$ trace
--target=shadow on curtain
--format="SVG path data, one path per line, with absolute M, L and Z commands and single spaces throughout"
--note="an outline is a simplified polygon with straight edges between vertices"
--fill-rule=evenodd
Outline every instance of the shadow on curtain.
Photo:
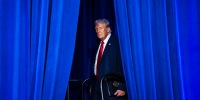
M 199 66 L 200 56 L 200 44 L 199 40 L 200 34 L 199 28 L 200 24 L 199 18 L 200 12 L 199 1 L 183 0 L 125 0 L 127 1 L 120 0 L 114 0 L 115 7 L 116 21 L 118 34 L 121 48 L 122 59 L 128 88 L 129 98 L 131 100 L 197 100 L 200 98 L 199 94 L 200 88 L 200 73 L 199 75 L 200 70 Z
M 79 0 L 5 0 L 0 0 L 0 99 L 5 100 L 41 100 L 64 100 L 69 77 L 71 68 L 75 44 L 77 24 L 78 20 L 79 6 Z

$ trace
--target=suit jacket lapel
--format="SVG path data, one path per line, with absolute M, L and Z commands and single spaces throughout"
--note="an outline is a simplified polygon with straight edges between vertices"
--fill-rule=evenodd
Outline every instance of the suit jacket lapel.
M 108 41 L 104 50 L 102 57 L 101 62 L 103 62 L 103 58 L 104 59 L 106 55 L 108 55 L 110 49 L 112 44 L 112 36 L 111 36 Z

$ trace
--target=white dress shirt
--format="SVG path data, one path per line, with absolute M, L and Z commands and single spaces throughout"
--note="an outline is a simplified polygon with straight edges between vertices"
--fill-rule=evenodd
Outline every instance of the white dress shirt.
M 101 41 L 99 45 L 98 51 L 96 55 L 95 63 L 94 68 L 94 74 L 96 75 L 97 62 L 99 50 L 100 49 L 100 45 L 102 41 Z M 110 32 L 104 41 L 103 40 L 104 44 L 103 51 L 102 50 L 102 55 L 103 57 L 104 50 L 111 35 L 111 34 Z

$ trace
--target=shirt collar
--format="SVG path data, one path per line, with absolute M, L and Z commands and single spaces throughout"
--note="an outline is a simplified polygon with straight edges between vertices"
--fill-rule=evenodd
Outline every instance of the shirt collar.
M 104 41 L 103 40 L 104 44 L 107 44 L 108 41 L 111 35 L 111 34 L 110 32 Z

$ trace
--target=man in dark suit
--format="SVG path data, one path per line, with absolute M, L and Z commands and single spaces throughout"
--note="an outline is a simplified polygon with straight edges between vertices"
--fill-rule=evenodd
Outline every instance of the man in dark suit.
M 95 21 L 95 28 L 98 39 L 99 39 L 95 46 L 93 51 L 94 51 L 92 58 L 92 72 L 94 77 L 95 77 L 93 85 L 91 95 L 92 93 L 92 100 L 102 100 L 100 88 L 100 79 L 105 75 L 112 73 L 117 73 L 121 75 L 123 78 L 123 71 L 121 59 L 119 44 L 117 39 L 112 35 L 111 34 L 111 30 L 109 22 L 105 19 L 100 19 Z M 103 100 L 126 100 L 127 98 L 126 88 L 124 83 L 117 83 L 118 87 L 114 93 L 114 96 L 109 96 L 106 92 L 103 98 L 105 99 Z M 104 91 L 107 92 L 109 91 Z

